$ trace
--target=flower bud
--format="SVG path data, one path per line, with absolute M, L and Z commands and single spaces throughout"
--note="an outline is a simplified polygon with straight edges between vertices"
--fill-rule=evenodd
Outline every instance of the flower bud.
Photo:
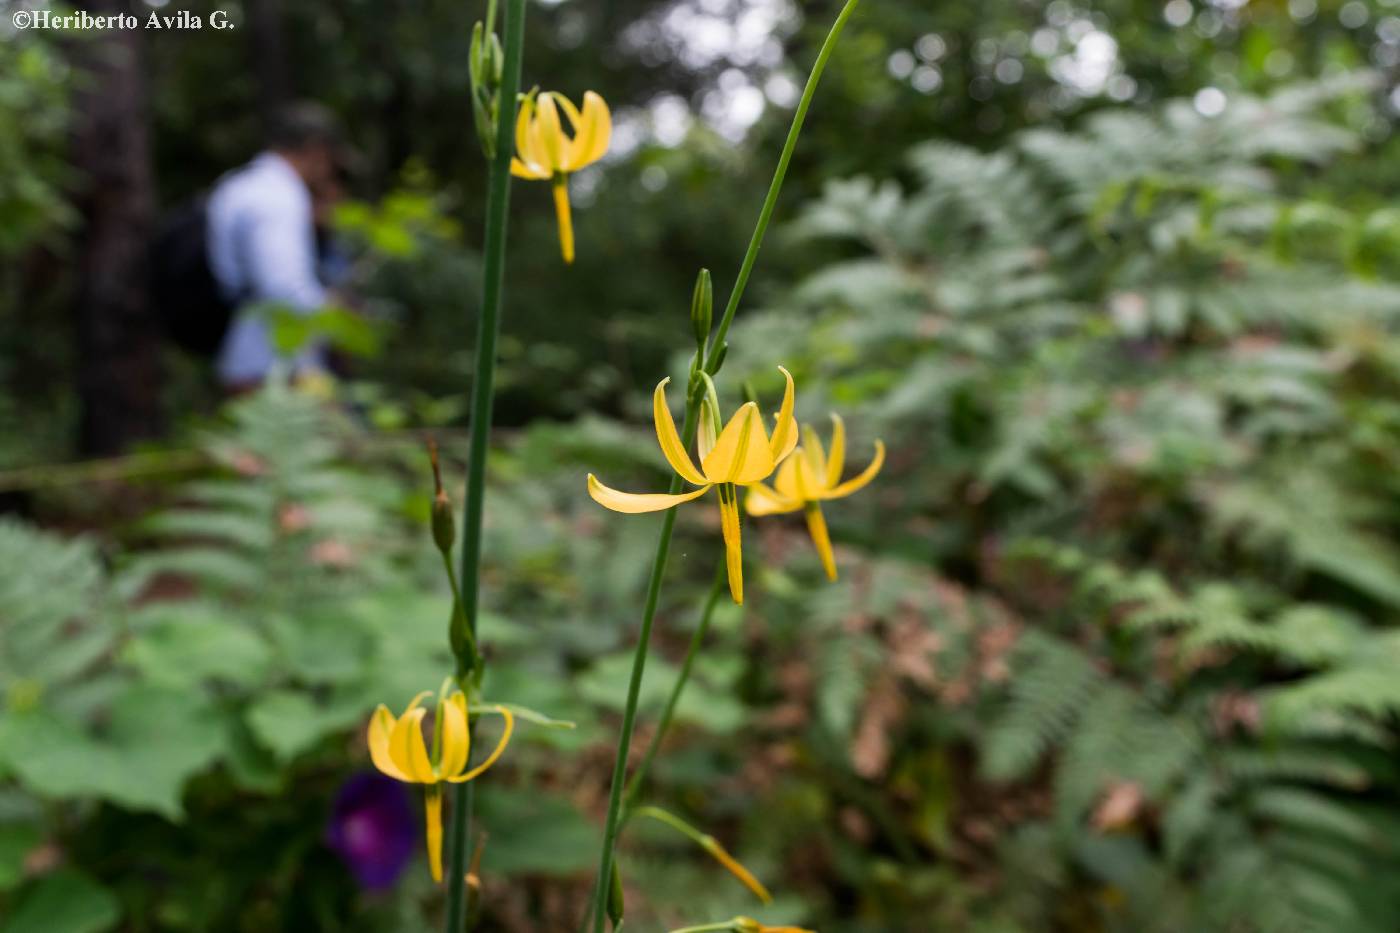
M 709 376 L 717 375 L 721 368 L 725 360 L 729 346 L 726 340 L 717 350 L 708 368 Z
M 451 503 L 445 492 L 441 479 L 436 442 L 430 439 L 428 443 L 430 460 L 432 465 L 435 489 L 431 510 L 431 529 L 433 538 L 438 550 L 445 555 L 450 553 L 456 540 L 455 520 Z
M 713 302 L 713 291 L 711 275 L 708 269 L 702 268 L 697 278 L 692 298 L 691 319 L 697 346 L 703 349 L 708 340 L 712 324 Z
M 471 95 L 475 128 L 484 153 L 489 160 L 494 158 L 499 108 L 499 86 L 503 71 L 503 54 L 499 38 L 479 20 L 474 26 L 469 50 L 469 70 L 472 86 Z
M 469 71 L 473 85 L 478 86 L 484 84 L 485 67 L 484 48 L 484 24 L 479 21 L 474 24 L 469 49 Z
M 612 863 L 607 907 L 608 915 L 615 932 L 622 927 L 624 913 L 624 896 L 621 876 L 617 861 L 615 859 Z

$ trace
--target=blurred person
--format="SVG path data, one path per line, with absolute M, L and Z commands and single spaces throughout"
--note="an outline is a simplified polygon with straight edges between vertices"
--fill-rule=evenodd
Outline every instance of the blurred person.
M 329 111 L 317 104 L 301 103 L 286 108 L 275 120 L 268 148 L 246 165 L 223 176 L 209 195 L 206 210 L 207 258 L 210 272 L 224 301 L 234 309 L 233 319 L 215 357 L 219 381 L 233 394 L 259 387 L 280 360 L 263 307 L 272 303 L 301 314 L 311 314 L 328 304 L 328 292 L 319 275 L 318 210 L 324 218 L 338 197 L 344 150 L 338 124 Z M 323 378 L 327 371 L 326 348 L 316 341 L 286 361 L 296 378 Z

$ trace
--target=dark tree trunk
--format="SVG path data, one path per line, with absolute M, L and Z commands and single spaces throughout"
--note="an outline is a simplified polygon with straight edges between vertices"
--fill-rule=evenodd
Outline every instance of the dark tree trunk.
M 284 41 L 282 0 L 252 0 L 249 7 L 250 38 L 252 42 L 252 57 L 258 82 L 258 99 L 259 115 L 265 132 L 271 131 L 278 112 L 289 102 L 291 91 Z
M 73 46 L 77 77 L 74 110 L 73 163 L 81 175 L 82 189 L 77 201 L 83 219 L 78 258 L 79 285 L 76 312 L 78 385 L 81 403 L 80 446 L 85 455 L 109 455 L 120 451 L 133 441 L 154 436 L 160 431 L 160 328 L 147 298 L 147 249 L 154 213 L 153 189 L 139 30 L 96 30 Z M 75 5 L 98 16 L 130 11 L 126 0 L 83 0 Z

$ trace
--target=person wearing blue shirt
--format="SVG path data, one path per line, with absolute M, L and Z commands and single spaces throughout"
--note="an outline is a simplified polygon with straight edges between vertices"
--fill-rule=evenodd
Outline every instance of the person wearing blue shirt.
M 225 299 L 237 310 L 217 355 L 216 368 L 221 383 L 233 393 L 258 387 L 281 361 L 297 376 L 317 376 L 326 370 L 326 348 L 317 342 L 304 348 L 294 357 L 282 359 L 273 345 L 265 308 L 275 305 L 308 315 L 327 305 L 327 292 L 318 277 L 313 192 L 336 189 L 341 145 L 338 129 L 329 112 L 312 103 L 290 106 L 277 120 L 269 148 L 244 166 L 225 175 L 210 192 L 207 211 L 208 265 Z

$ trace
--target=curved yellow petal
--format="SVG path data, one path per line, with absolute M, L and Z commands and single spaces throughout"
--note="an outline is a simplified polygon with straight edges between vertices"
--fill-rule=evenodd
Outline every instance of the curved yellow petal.
M 571 146 L 564 133 L 557 106 L 553 95 L 545 94 L 540 96 L 536 103 L 534 125 L 534 141 L 538 149 L 541 164 L 553 172 L 561 172 L 568 163 Z
M 802 508 L 803 502 L 788 498 L 761 483 L 748 486 L 745 502 L 745 511 L 752 516 L 759 516 L 788 513 Z
M 846 444 L 844 422 L 838 414 L 832 412 L 831 416 L 833 427 L 830 450 L 828 452 L 826 464 L 826 487 L 834 487 L 839 484 L 844 465 L 845 448 Z
M 441 756 L 436 768 L 436 773 L 439 778 L 448 778 L 461 772 L 467 765 L 470 754 L 470 735 L 464 694 L 457 693 L 439 704 L 438 713 L 442 720 L 442 735 Z
M 514 716 L 510 710 L 503 706 L 496 706 L 495 710 L 503 717 L 504 723 L 502 735 L 497 745 L 487 758 L 480 764 L 474 768 L 458 776 L 447 778 L 451 783 L 462 783 L 473 779 L 483 773 L 493 765 L 501 755 L 510 741 L 513 732 Z
M 655 425 L 659 444 L 669 464 L 686 481 L 696 485 L 707 485 L 707 481 L 692 462 L 678 433 L 665 396 L 665 388 L 670 381 L 669 377 L 660 382 L 654 391 L 653 404 Z
M 614 511 L 631 514 L 637 514 L 661 511 L 694 499 L 704 494 L 710 488 L 708 484 L 692 492 L 677 495 L 661 494 L 632 494 L 614 490 L 598 481 L 593 474 L 588 474 L 588 490 L 591 497 L 601 505 Z
M 716 440 L 714 447 L 704 459 L 702 465 L 703 473 L 710 482 L 724 482 L 746 485 L 765 479 L 774 471 L 775 463 L 759 410 L 755 403 L 749 401 L 738 410 Z
M 442 816 L 442 794 L 439 786 L 435 785 L 427 789 L 425 800 L 426 837 L 431 873 L 434 881 L 440 883 L 443 877 L 442 858 L 442 841 L 443 837 Z
M 877 475 L 883 464 L 885 457 L 885 448 L 882 441 L 876 440 L 875 445 L 875 456 L 870 465 L 858 476 L 848 481 L 827 490 L 819 497 L 823 499 L 832 499 L 845 497 L 857 491 L 866 485 Z
M 390 754 L 390 737 L 396 720 L 386 706 L 380 704 L 372 714 L 368 729 L 367 741 L 372 762 L 379 771 L 397 780 L 408 782 L 412 780 L 396 764 Z
M 426 714 L 426 709 L 414 708 L 398 719 L 391 733 L 389 751 L 393 761 L 410 781 L 430 784 L 436 781 L 422 733 L 422 721 Z
M 783 400 L 775 421 L 774 432 L 770 440 L 770 448 L 775 464 L 781 463 L 791 452 L 797 443 L 798 433 L 797 426 L 793 413 L 795 402 L 795 390 L 793 378 L 784 367 L 778 366 L 779 371 L 784 375 L 786 383 Z
M 805 511 L 810 534 L 817 550 L 827 576 L 832 581 L 837 580 L 837 571 L 832 547 L 825 519 L 818 503 L 812 502 L 807 504 Z
M 514 157 L 511 163 L 511 171 L 514 176 L 524 179 L 531 180 L 544 180 L 550 178 L 550 174 L 530 165 L 525 164 L 520 158 Z
M 591 90 L 584 94 L 582 112 L 561 95 L 558 99 L 575 127 L 570 161 L 564 170 L 571 172 L 577 171 L 605 156 L 610 143 L 612 124 L 609 108 L 601 96 Z
M 818 489 L 826 487 L 827 467 L 827 457 L 820 440 L 812 426 L 808 425 L 803 427 L 802 434 L 802 450 L 811 472 L 812 485 Z
M 421 691 L 415 695 L 405 709 L 402 715 L 406 716 L 414 710 L 417 709 L 424 699 L 433 693 L 430 691 Z
M 720 487 L 719 495 L 722 531 L 725 546 L 728 580 L 733 601 L 742 606 L 743 600 L 741 529 L 736 490 L 733 485 L 727 484 Z
M 786 462 L 792 464 L 792 470 L 789 481 L 793 497 L 805 502 L 811 502 L 821 497 L 825 490 L 824 477 L 817 473 L 813 465 L 813 458 L 807 455 L 805 448 L 799 447 L 797 453 Z
M 542 177 L 547 177 L 549 173 L 541 163 L 541 155 L 537 148 L 533 131 L 534 127 L 535 101 L 533 96 L 528 96 L 520 102 L 516 124 L 516 147 L 519 158 L 527 169 Z
M 784 499 L 802 502 L 797 485 L 796 478 L 797 463 L 801 455 L 797 457 L 790 457 L 785 460 L 778 469 L 773 482 L 775 492 Z

